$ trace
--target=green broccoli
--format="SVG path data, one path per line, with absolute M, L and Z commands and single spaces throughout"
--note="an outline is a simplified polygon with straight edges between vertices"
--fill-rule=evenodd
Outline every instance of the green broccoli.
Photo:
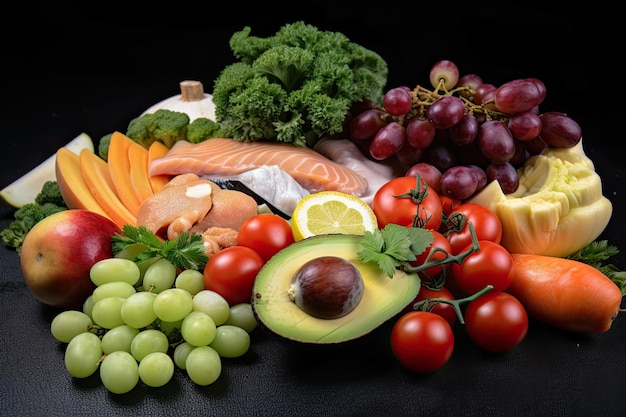
M 47 203 L 51 203 L 58 206 L 68 208 L 61 194 L 58 182 L 57 181 L 49 180 L 44 183 L 41 190 L 35 198 L 35 203 L 39 205 L 43 205 Z
M 186 113 L 165 109 L 159 109 L 152 113 L 146 113 L 139 116 L 132 120 L 128 125 L 126 135 L 147 149 L 154 142 L 158 140 L 170 148 L 179 140 L 185 140 L 190 119 Z
M 203 117 L 199 117 L 195 119 L 188 125 L 186 138 L 188 142 L 194 143 L 198 143 L 210 138 L 220 136 L 220 126 L 214 121 L 210 119 Z
M 57 212 L 63 211 L 69 208 L 51 203 L 45 203 L 41 205 L 36 203 L 29 203 L 17 209 L 14 214 L 14 220 L 10 223 L 8 228 L 0 231 L 0 236 L 7 247 L 14 248 L 19 253 L 21 250 L 22 244 L 27 234 L 35 224 L 47 217 Z
M 108 153 L 110 142 L 113 133 L 109 133 L 101 138 L 99 141 L 98 146 L 98 154 L 103 161 L 108 161 Z
M 381 56 L 351 41 L 344 35 L 338 32 L 322 31 L 303 22 L 283 25 L 275 35 L 263 38 L 250 35 L 251 29 L 248 25 L 230 37 L 230 47 L 237 61 L 225 67 L 214 81 L 213 98 L 216 109 L 216 120 L 221 128 L 223 136 L 242 141 L 268 140 L 291 143 L 300 146 L 313 146 L 321 137 L 341 132 L 346 117 L 353 104 L 368 99 L 378 103 L 382 101 L 384 87 L 387 81 L 388 66 Z

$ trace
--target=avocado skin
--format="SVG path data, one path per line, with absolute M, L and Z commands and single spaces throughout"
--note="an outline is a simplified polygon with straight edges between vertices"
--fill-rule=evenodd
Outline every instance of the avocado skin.
M 385 276 L 374 263 L 363 263 L 358 258 L 362 236 L 356 235 L 322 235 L 308 238 L 293 244 L 276 254 L 266 263 L 257 276 L 253 287 L 251 302 L 254 313 L 260 328 L 295 344 L 316 346 L 342 344 L 365 336 L 400 313 L 417 295 L 421 284 L 417 274 L 408 274 L 398 270 L 392 278 Z M 353 263 L 360 270 L 365 286 L 362 299 L 354 310 L 345 316 L 335 319 L 322 319 L 311 316 L 296 306 L 287 294 L 293 276 L 302 265 L 310 260 L 322 256 L 339 256 Z

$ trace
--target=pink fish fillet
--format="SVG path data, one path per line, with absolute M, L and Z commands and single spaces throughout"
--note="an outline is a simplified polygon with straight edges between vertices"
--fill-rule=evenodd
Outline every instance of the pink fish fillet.
M 263 166 L 277 166 L 292 176 L 300 185 L 311 193 L 328 190 L 339 191 L 357 196 L 363 195 L 368 187 L 367 181 L 355 171 L 329 159 L 314 150 L 285 143 L 269 142 L 242 142 L 226 138 L 213 138 L 194 145 L 186 141 L 178 141 L 164 157 L 154 160 L 149 167 L 149 175 L 177 175 L 187 173 L 194 173 L 200 176 L 234 175 Z

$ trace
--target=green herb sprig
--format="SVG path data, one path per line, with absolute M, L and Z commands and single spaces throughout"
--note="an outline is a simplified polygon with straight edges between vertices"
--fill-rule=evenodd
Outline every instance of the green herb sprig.
M 588 264 L 597 269 L 608 277 L 621 289 L 622 295 L 626 295 L 626 271 L 622 271 L 614 264 L 604 262 L 620 252 L 618 248 L 613 245 L 609 245 L 607 240 L 594 241 L 585 246 L 575 253 L 566 257 L 568 258 Z
M 117 254 L 136 244 L 142 244 L 147 248 L 140 252 L 133 260 L 137 263 L 158 257 L 168 259 L 176 268 L 202 270 L 208 261 L 201 235 L 196 233 L 183 232 L 175 240 L 162 240 L 144 226 L 135 227 L 130 225 L 125 225 L 122 230 L 122 234 L 117 234 L 112 238 L 113 242 L 112 246 L 113 254 Z

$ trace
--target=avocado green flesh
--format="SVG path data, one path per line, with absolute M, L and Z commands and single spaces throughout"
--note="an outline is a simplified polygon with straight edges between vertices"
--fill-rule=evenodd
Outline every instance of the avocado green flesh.
M 340 343 L 360 337 L 370 332 L 397 314 L 415 298 L 419 291 L 421 283 L 417 275 L 397 271 L 392 279 L 381 272 L 375 263 L 362 263 L 356 254 L 362 249 L 360 243 L 362 236 L 350 235 L 326 235 L 308 238 L 291 245 L 272 257 L 264 266 L 257 276 L 253 288 L 252 306 L 258 319 L 264 327 L 284 338 L 304 343 L 323 344 Z M 300 309 L 288 296 L 292 278 L 298 269 L 306 262 L 315 258 L 329 255 L 342 257 L 353 263 L 361 272 L 365 286 L 362 299 L 354 310 L 345 316 L 335 319 L 322 319 L 311 316 Z

